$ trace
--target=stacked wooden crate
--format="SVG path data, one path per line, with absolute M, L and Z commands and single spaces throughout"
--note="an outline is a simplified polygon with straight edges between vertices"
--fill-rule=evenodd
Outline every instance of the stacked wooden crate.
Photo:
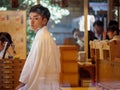
M 18 60 L 20 59 L 15 60 L 7 59 L 3 59 L 5 60 L 0 60 L 0 90 L 14 90 L 15 88 L 19 83 L 19 78 L 22 68 L 24 64 L 25 60 Z
M 79 86 L 79 82 L 78 67 L 78 62 L 77 64 L 78 58 L 78 47 L 74 45 L 60 45 L 62 46 L 58 46 L 60 47 L 61 57 L 61 71 L 60 80 L 60 84 L 63 86 Z

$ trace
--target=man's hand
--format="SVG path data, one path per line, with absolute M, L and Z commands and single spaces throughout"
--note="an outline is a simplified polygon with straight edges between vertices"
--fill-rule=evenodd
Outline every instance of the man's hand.
M 20 83 L 15 89 L 16 90 L 18 90 L 25 85 L 24 83 Z

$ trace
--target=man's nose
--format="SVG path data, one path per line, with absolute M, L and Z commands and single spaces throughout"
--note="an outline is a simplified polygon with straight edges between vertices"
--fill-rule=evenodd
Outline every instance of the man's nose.
M 34 20 L 32 18 L 30 21 L 31 24 L 34 24 Z

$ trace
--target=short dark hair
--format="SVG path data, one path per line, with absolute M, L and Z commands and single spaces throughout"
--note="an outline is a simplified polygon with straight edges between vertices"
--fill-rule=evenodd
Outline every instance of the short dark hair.
M 78 28 L 74 28 L 72 32 L 73 35 L 75 32 L 78 32 L 78 37 L 84 37 L 84 32 L 79 30 Z
M 12 40 L 12 39 L 9 33 L 5 32 L 0 32 L 0 41 L 3 42 L 7 41 L 9 44 L 9 45 L 13 43 Z
M 75 32 L 79 32 L 81 31 L 77 28 L 74 28 L 72 32 L 73 35 Z
M 110 20 L 109 25 L 108 23 L 108 27 L 112 25 L 116 25 L 114 26 L 119 27 L 119 25 L 118 21 L 114 20 Z
M 107 32 L 115 32 L 115 30 L 118 36 L 119 34 L 119 28 L 114 25 L 110 25 L 107 29 Z
M 98 20 L 94 22 L 93 25 L 94 27 L 96 25 L 102 27 L 104 26 L 103 22 L 99 20 Z
M 50 17 L 50 13 L 48 9 L 48 8 L 45 7 L 39 4 L 36 5 L 32 6 L 29 12 L 29 13 L 34 12 L 35 12 L 41 15 L 43 18 L 47 18 L 48 21 Z
M 115 30 L 118 36 L 119 34 L 119 25 L 118 21 L 114 20 L 110 20 L 108 24 L 107 32 L 108 30 L 108 32 L 112 31 L 110 32 L 115 32 Z

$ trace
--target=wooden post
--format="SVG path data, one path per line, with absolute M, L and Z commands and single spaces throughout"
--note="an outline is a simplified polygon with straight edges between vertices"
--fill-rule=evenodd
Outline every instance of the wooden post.
M 84 36 L 85 37 L 84 44 L 84 48 L 86 55 L 86 60 L 88 60 L 88 27 L 87 29 L 88 25 L 88 16 L 87 18 L 88 14 L 88 0 L 84 0 L 84 29 L 85 27 Z
M 37 0 L 37 4 L 40 4 L 40 0 Z
M 108 0 L 108 14 L 107 12 L 108 16 L 107 14 L 108 18 L 108 22 L 113 19 L 113 0 Z
M 18 8 L 19 7 L 19 3 L 18 0 L 12 0 L 10 1 L 12 8 Z
M 118 11 L 118 17 L 119 29 L 120 31 L 120 0 L 119 0 L 119 4 Z

